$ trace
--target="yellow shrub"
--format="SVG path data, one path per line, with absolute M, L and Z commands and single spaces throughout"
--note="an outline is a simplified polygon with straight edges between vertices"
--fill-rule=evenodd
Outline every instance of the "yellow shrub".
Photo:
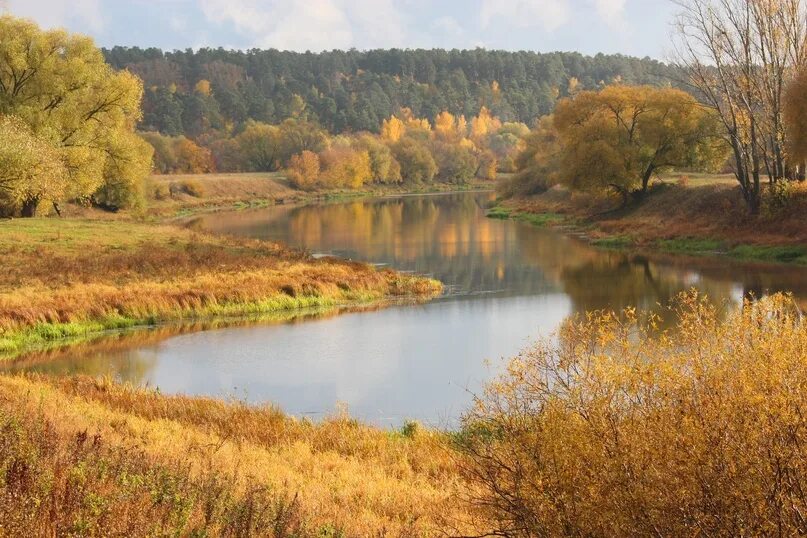
M 510 536 L 793 536 L 807 531 L 807 331 L 790 297 L 779 295 L 746 305 L 720 321 L 721 311 L 694 293 L 681 297 L 671 311 L 678 322 L 670 331 L 662 330 L 659 318 L 626 310 L 621 316 L 601 312 L 567 322 L 556 341 L 544 341 L 511 361 L 504 376 L 490 385 L 465 419 L 458 444 L 466 456 L 465 474 L 479 488 L 470 500 L 492 521 L 491 528 Z

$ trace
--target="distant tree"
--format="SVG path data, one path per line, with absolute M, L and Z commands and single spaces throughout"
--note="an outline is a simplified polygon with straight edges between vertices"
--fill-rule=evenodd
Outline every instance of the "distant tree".
M 327 187 L 344 187 L 356 189 L 373 179 L 370 158 L 368 152 L 344 146 L 336 146 L 324 151 L 319 155 L 321 164 L 320 183 Z
M 470 135 L 472 140 L 477 141 L 496 131 L 501 127 L 501 123 L 496 117 L 491 114 L 489 109 L 483 106 L 476 117 L 472 118 L 471 123 Z
M 306 150 L 317 153 L 323 150 L 327 145 L 327 133 L 318 125 L 312 122 L 293 119 L 286 119 L 279 127 L 279 136 L 280 152 L 279 156 L 281 163 L 286 163 L 291 156 Z
M 26 217 L 34 215 L 41 200 L 48 200 L 55 203 L 62 199 L 68 187 L 69 175 L 59 151 L 48 141 L 37 137 L 25 122 L 15 116 L 0 116 L 0 215 L 8 216 L 18 213 Z
M 153 147 L 153 165 L 156 172 L 163 174 L 173 173 L 176 169 L 177 164 L 177 160 L 174 148 L 176 139 L 168 136 L 163 135 L 158 132 L 151 131 L 140 133 L 141 137 Z
M 14 115 L 31 127 L 34 137 L 50 144 L 56 149 L 68 172 L 69 181 L 63 193 L 64 197 L 91 200 L 97 191 L 114 178 L 107 176 L 124 168 L 139 149 L 145 149 L 132 134 L 139 118 L 142 87 L 139 79 L 128 71 L 115 71 L 105 63 L 104 57 L 89 38 L 59 30 L 43 31 L 32 22 L 8 16 L 0 16 L 0 109 L 1 115 Z M 32 192 L 26 214 L 34 214 L 39 195 Z M 121 161 L 110 164 L 109 159 Z M 133 164 L 143 157 L 138 155 Z M 133 148 L 123 148 L 130 143 Z
M 191 140 L 181 136 L 176 143 L 174 150 L 176 158 L 176 170 L 181 173 L 196 174 L 214 172 L 215 168 L 212 155 L 209 149 L 199 146 Z
M 400 165 L 402 179 L 405 183 L 416 184 L 431 181 L 435 176 L 438 170 L 437 165 L 432 155 L 426 146 L 420 141 L 407 137 L 405 137 L 392 147 L 393 153 L 397 161 Z
M 281 131 L 278 127 L 259 122 L 249 121 L 241 133 L 236 136 L 234 140 L 238 146 L 246 169 L 253 171 L 270 171 L 277 170 L 281 165 L 286 150 L 283 149 L 281 139 Z
M 474 178 L 479 165 L 477 158 L 467 146 L 442 142 L 435 142 L 433 154 L 438 168 L 437 177 L 444 182 L 457 183 L 466 183 Z
M 311 190 L 315 188 L 320 176 L 320 166 L 319 157 L 314 153 L 305 149 L 302 153 L 295 155 L 291 157 L 287 171 L 287 175 L 290 182 L 294 187 L 304 190 Z
M 518 155 L 515 161 L 516 175 L 502 186 L 503 190 L 508 190 L 510 194 L 517 194 L 528 195 L 542 192 L 559 182 L 561 155 L 561 144 L 559 135 L 552 116 L 545 116 L 538 121 L 535 128 L 524 139 L 524 148 Z
M 369 155 L 373 181 L 380 183 L 398 183 L 402 180 L 400 166 L 394 157 L 390 148 L 376 137 L 369 134 L 364 134 L 357 141 L 357 147 L 367 151 Z
M 404 135 L 406 131 L 404 123 L 400 119 L 395 116 L 391 116 L 390 118 L 383 121 L 381 128 L 381 137 L 386 141 L 392 143 L 398 142 Z

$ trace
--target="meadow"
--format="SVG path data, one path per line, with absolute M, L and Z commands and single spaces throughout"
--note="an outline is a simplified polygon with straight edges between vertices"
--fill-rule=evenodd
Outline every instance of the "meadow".
M 375 269 L 369 265 L 327 258 L 315 260 L 307 254 L 272 243 L 213 236 L 176 227 L 124 220 L 52 219 L 21 219 L 0 222 L 0 248 L 4 253 L 4 270 L 0 278 L 0 353 L 15 354 L 63 339 L 88 336 L 105 330 L 148 324 L 174 319 L 193 319 L 216 316 L 254 315 L 310 307 L 368 303 L 394 297 L 429 298 L 441 292 L 441 284 L 428 278 Z

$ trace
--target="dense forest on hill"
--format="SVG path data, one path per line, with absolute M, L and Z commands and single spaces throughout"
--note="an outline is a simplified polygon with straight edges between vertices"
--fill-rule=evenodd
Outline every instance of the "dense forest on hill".
M 640 59 L 619 55 L 588 56 L 562 52 L 542 53 L 477 50 L 406 50 L 332 51 L 319 53 L 270 50 L 239 50 L 205 49 L 167 52 L 154 48 L 115 47 L 103 51 L 107 61 L 116 68 L 130 70 L 144 79 L 145 91 L 141 129 L 195 137 L 211 129 L 225 129 L 251 119 L 273 124 L 301 114 L 333 132 L 358 131 L 378 132 L 383 120 L 405 106 L 417 116 L 432 120 L 442 111 L 472 117 L 485 105 L 503 121 L 516 121 L 531 124 L 536 118 L 551 112 L 558 97 L 566 96 L 571 85 L 587 90 L 618 79 L 627 84 L 662 84 L 674 78 L 672 68 L 649 58 Z

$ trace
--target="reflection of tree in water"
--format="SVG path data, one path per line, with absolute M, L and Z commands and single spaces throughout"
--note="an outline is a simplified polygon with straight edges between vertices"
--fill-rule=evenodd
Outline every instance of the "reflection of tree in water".
M 665 257 L 646 258 L 596 249 L 583 242 L 556 232 L 516 222 L 491 220 L 484 217 L 484 208 L 493 196 L 489 194 L 462 193 L 449 195 L 403 197 L 294 207 L 276 207 L 263 211 L 211 217 L 211 229 L 244 235 L 282 240 L 292 245 L 360 260 L 388 264 L 398 269 L 430 274 L 460 291 L 469 292 L 498 290 L 507 295 L 532 295 L 562 290 L 568 293 L 577 309 L 620 308 L 630 305 L 650 308 L 659 303 L 665 304 L 676 294 L 695 285 L 719 301 L 739 288 L 759 294 L 769 291 L 794 290 L 798 297 L 807 297 L 803 268 L 731 264 L 726 259 Z
M 571 299 L 576 311 L 586 311 L 602 309 L 620 310 L 627 307 L 636 307 L 643 310 L 658 310 L 660 305 L 666 305 L 678 294 L 691 288 L 693 284 L 684 272 L 664 271 L 646 257 L 619 253 L 607 253 L 583 264 L 566 268 L 561 275 L 564 290 Z M 733 287 L 731 283 L 724 283 L 708 280 L 700 280 L 697 286 L 700 291 L 717 300 L 730 299 Z

